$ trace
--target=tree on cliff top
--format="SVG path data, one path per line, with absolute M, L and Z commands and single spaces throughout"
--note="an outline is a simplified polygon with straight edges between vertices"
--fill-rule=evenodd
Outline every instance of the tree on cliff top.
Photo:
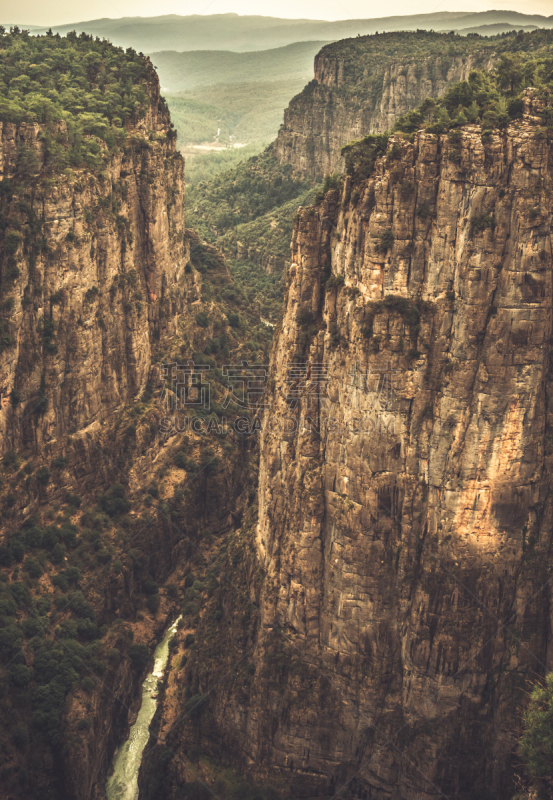
M 0 33 L 0 122 L 19 125 L 24 122 L 37 122 L 46 128 L 42 131 L 47 169 L 59 171 L 68 165 L 79 167 L 85 163 L 94 168 L 99 166 L 94 146 L 95 139 L 101 139 L 111 148 L 125 140 L 125 123 L 136 123 L 143 115 L 151 103 L 147 88 L 151 80 L 151 68 L 146 59 L 130 48 L 126 52 L 108 42 L 82 34 L 70 33 L 66 36 L 31 36 L 14 31 Z M 26 168 L 26 176 L 31 177 L 34 170 Z
M 422 128 L 433 134 L 442 134 L 451 131 L 450 139 L 460 135 L 459 129 L 468 123 L 481 125 L 484 133 L 490 133 L 492 129 L 506 127 L 510 121 L 521 116 L 523 107 L 522 92 L 531 85 L 546 102 L 543 114 L 543 123 L 552 126 L 553 112 L 549 101 L 553 92 L 553 57 L 550 53 L 524 58 L 518 53 L 503 54 L 492 71 L 472 70 L 467 80 L 452 85 L 440 100 L 427 99 L 416 109 L 410 111 L 400 117 L 391 131 L 411 135 Z M 377 157 L 385 153 L 389 134 L 367 136 L 361 140 L 352 142 L 341 148 L 346 164 L 346 172 L 358 180 L 370 177 Z

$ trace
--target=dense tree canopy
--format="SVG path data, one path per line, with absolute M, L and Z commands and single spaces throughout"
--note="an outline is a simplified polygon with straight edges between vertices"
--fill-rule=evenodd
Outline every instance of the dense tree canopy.
M 113 148 L 125 138 L 124 124 L 139 120 L 150 101 L 144 86 L 149 78 L 147 60 L 130 48 L 124 51 L 108 42 L 85 34 L 69 33 L 66 38 L 58 35 L 32 36 L 16 28 L 7 33 L 0 25 L 0 122 L 7 123 L 37 122 L 46 127 L 43 134 L 47 166 L 57 169 L 85 164 L 94 167 L 100 166 L 98 138 Z M 22 153 L 18 170 L 23 174 L 32 175 L 37 166 L 31 162 L 35 154 Z
M 544 682 L 536 683 L 531 693 L 529 705 L 524 717 L 524 732 L 520 742 L 520 752 L 525 764 L 527 773 L 538 790 L 539 798 L 550 796 L 547 789 L 553 784 L 553 673 L 549 673 Z
M 148 99 L 141 84 L 149 77 L 145 59 L 130 48 L 126 52 L 107 41 L 96 39 L 82 32 L 79 36 L 72 32 L 63 38 L 58 35 L 33 37 L 23 32 L 7 34 L 0 29 L 0 118 L 3 122 L 19 122 L 27 120 L 49 123 L 72 116 L 80 117 L 85 128 L 102 129 L 109 124 L 121 125 L 129 119 L 139 117 Z
M 310 182 L 300 176 L 294 175 L 291 165 L 280 165 L 271 154 L 271 147 L 258 156 L 254 156 L 244 163 L 217 176 L 210 182 L 200 182 L 189 190 L 187 201 L 189 210 L 188 217 L 194 227 L 208 240 L 213 240 L 239 224 L 249 222 L 299 196 L 310 188 Z

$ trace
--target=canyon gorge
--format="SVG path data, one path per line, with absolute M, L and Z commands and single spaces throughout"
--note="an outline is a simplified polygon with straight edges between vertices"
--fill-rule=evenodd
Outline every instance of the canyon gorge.
M 551 666 L 549 620 L 551 526 L 549 421 L 551 236 L 549 208 L 552 169 L 550 144 L 538 127 L 544 109 L 528 91 L 523 120 L 483 142 L 480 129 L 467 127 L 455 138 L 419 132 L 412 142 L 393 136 L 368 180 L 347 176 L 340 191 L 329 191 L 319 206 L 301 210 L 295 225 L 284 312 L 272 353 L 274 380 L 267 413 L 271 419 L 294 419 L 288 434 L 266 428 L 260 442 L 259 517 L 234 546 L 245 551 L 245 575 L 232 599 L 227 591 L 208 606 L 191 678 L 207 693 L 200 741 L 217 757 L 230 749 L 245 768 L 285 781 L 294 796 L 332 796 L 343 785 L 351 797 L 507 797 L 512 791 L 521 716 L 529 683 Z M 325 389 L 290 404 L 289 362 L 326 366 L 324 377 L 305 376 Z M 249 625 L 233 635 L 227 626 L 240 607 Z M 221 664 L 212 642 L 226 639 L 231 656 Z M 238 657 L 245 659 L 236 676 L 223 676 Z M 393 379 L 393 396 L 381 386 L 385 375 Z M 216 607 L 223 612 L 215 634 L 211 629 Z
M 548 82 L 500 95 L 501 69 L 525 80 L 519 61 L 551 44 L 542 32 L 492 39 L 421 33 L 362 36 L 324 47 L 315 60 L 315 79 L 291 103 L 275 144 L 242 167 L 253 208 L 264 182 L 290 205 L 308 187 L 311 200 L 294 212 L 289 263 L 278 254 L 249 264 L 251 272 L 282 271 L 284 301 L 274 332 L 260 313 L 259 284 L 248 294 L 232 263 L 188 225 L 183 162 L 154 68 L 148 58 L 82 37 L 52 41 L 45 35 L 24 63 L 51 63 L 58 45 L 84 64 L 91 97 L 111 67 L 126 88 L 104 124 L 64 107 L 63 119 L 22 119 L 0 122 L 0 300 L 1 483 L 0 700 L 2 709 L 0 799 L 104 800 L 113 759 L 137 719 L 143 678 L 151 671 L 154 648 L 172 624 L 166 672 L 155 690 L 156 709 L 138 776 L 139 800 L 268 800 L 309 798 L 497 800 L 551 796 L 549 776 L 529 776 L 520 745 L 530 693 L 552 669 L 551 549 L 552 543 L 552 273 L 553 109 Z M 247 410 L 237 400 L 228 364 L 264 370 L 264 389 Z M 87 164 L 62 161 L 55 144 L 74 153 L 79 139 L 98 143 Z M 30 47 L 24 37 L 9 34 L 14 49 Z M 190 408 L 182 408 L 187 389 L 196 387 Z

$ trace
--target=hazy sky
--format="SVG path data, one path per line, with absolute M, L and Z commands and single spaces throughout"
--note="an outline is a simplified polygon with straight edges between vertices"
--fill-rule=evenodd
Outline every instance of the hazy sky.
M 396 0 L 392 2 L 357 0 L 272 0 L 263 4 L 256 0 L 144 0 L 91 0 L 85 3 L 72 0 L 16 0 L 0 0 L 0 21 L 5 24 L 50 25 L 75 22 L 105 17 L 116 18 L 124 16 L 154 16 L 171 13 L 186 15 L 191 14 L 209 14 L 233 12 L 241 14 L 260 14 L 266 16 L 335 20 L 353 18 L 364 18 L 443 11 L 481 11 L 495 9 L 517 10 L 526 13 L 538 13 L 548 16 L 553 14 L 553 0 L 490 0 Z

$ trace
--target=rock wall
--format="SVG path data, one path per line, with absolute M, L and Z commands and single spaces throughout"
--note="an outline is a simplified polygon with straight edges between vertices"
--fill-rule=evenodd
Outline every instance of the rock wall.
M 401 115 L 417 107 L 428 97 L 436 98 L 444 94 L 449 84 L 466 79 L 474 67 L 489 66 L 490 54 L 477 51 L 455 56 L 406 53 L 402 58 L 377 54 L 369 65 L 356 68 L 344 60 L 339 51 L 331 46 L 324 49 L 315 57 L 314 80 L 291 101 L 284 113 L 284 121 L 273 147 L 273 154 L 283 164 L 290 164 L 298 171 L 316 180 L 343 168 L 341 148 L 350 141 L 389 130 Z
M 346 178 L 341 192 L 330 191 L 321 205 L 300 211 L 294 234 L 285 313 L 272 353 L 270 398 L 261 441 L 259 520 L 246 564 L 251 597 L 260 609 L 246 639 L 239 631 L 237 611 L 227 598 L 218 634 L 228 643 L 217 660 L 199 640 L 196 675 L 207 705 L 199 728 L 203 746 L 220 756 L 230 756 L 259 780 L 271 779 L 290 796 L 333 796 L 341 790 L 349 797 L 421 800 L 431 797 L 503 799 L 512 795 L 517 741 L 529 682 L 553 667 L 548 559 L 552 543 L 551 345 L 553 270 L 550 202 L 553 190 L 553 152 L 550 139 L 540 131 L 532 96 L 527 95 L 525 120 L 483 140 L 479 127 L 465 127 L 460 140 L 419 132 L 412 143 L 393 136 L 369 180 Z M 298 401 L 290 378 L 290 363 L 308 364 L 307 383 Z
M 15 401 L 0 412 L 1 450 L 25 448 L 37 451 L 65 436 L 76 434 L 136 398 L 145 387 L 158 341 L 171 333 L 183 301 L 186 254 L 183 205 L 184 174 L 182 157 L 177 153 L 166 104 L 160 99 L 157 78 L 152 70 L 149 90 L 153 105 L 139 124 L 128 128 L 126 145 L 117 152 L 106 152 L 103 169 L 77 169 L 45 178 L 41 173 L 27 181 L 21 179 L 15 168 L 23 145 L 37 154 L 40 171 L 44 161 L 43 132 L 38 124 L 2 124 L 0 134 L 0 177 L 13 186 L 3 192 L 0 251 L 3 255 L 1 284 L 2 308 L 0 312 L 3 338 L 0 348 L 0 394 Z M 9 255 L 17 262 L 15 271 L 9 267 Z

